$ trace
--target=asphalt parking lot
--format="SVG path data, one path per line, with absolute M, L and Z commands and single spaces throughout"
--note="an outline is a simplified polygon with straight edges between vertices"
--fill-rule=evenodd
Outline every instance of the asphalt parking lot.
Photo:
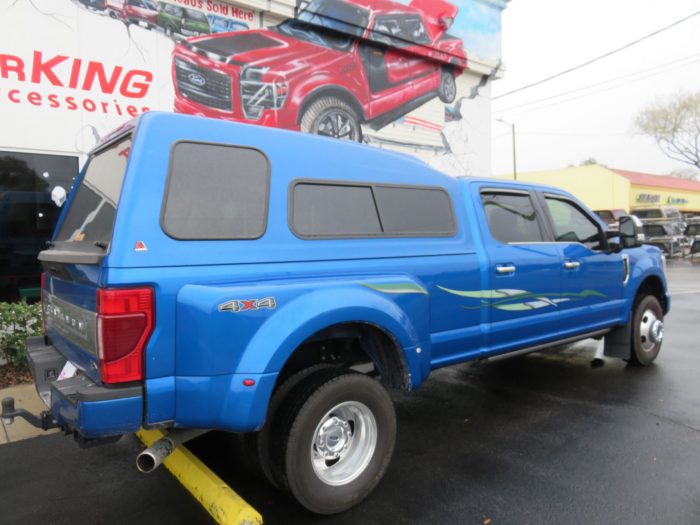
M 681 260 L 669 263 L 668 275 L 672 294 L 672 314 L 667 318 L 665 343 L 655 365 L 642 369 L 627 367 L 625 363 L 611 358 L 600 368 L 590 367 L 596 345 L 589 343 L 471 367 L 464 365 L 436 371 L 420 391 L 395 396 L 399 426 L 397 447 L 387 475 L 369 499 L 351 511 L 332 517 L 316 517 L 300 509 L 287 497 L 266 485 L 250 467 L 236 437 L 221 434 L 207 435 L 191 443 L 190 448 L 263 515 L 266 524 L 324 523 L 343 524 L 415 523 L 514 524 L 575 523 L 700 524 L 700 265 Z M 151 523 L 210 523 L 209 516 L 164 468 L 148 476 L 137 473 L 133 462 L 140 446 L 133 437 L 102 447 L 82 451 L 68 438 L 56 434 L 0 446 L 0 524 Z

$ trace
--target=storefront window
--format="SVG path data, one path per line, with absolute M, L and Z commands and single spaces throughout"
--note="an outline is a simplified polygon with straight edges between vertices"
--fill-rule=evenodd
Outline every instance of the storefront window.
M 38 298 L 39 292 L 41 267 L 36 258 L 51 236 L 60 212 L 60 207 L 52 201 L 51 192 L 59 186 L 69 193 L 78 172 L 78 157 L 0 151 L 0 301 L 14 301 L 23 297 L 30 300 Z

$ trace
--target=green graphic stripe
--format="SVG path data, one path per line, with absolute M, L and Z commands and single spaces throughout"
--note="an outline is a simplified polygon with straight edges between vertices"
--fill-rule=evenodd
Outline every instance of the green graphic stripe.
M 462 309 L 473 310 L 490 307 L 500 310 L 509 311 L 523 311 L 542 308 L 549 306 L 557 306 L 557 304 L 552 298 L 557 298 L 565 300 L 563 301 L 582 299 L 589 297 L 594 297 L 607 298 L 607 295 L 595 290 L 588 289 L 578 293 L 572 292 L 541 294 L 527 293 L 511 297 L 506 299 L 493 302 L 481 301 L 481 304 L 477 306 L 462 306 Z M 521 301 L 524 299 L 534 299 L 534 301 L 524 302 L 510 302 L 515 300 Z M 546 304 L 536 304 L 538 303 L 548 303 Z
M 360 282 L 358 284 L 379 292 L 390 294 L 423 294 L 428 295 L 428 291 L 422 287 L 414 283 L 394 283 L 376 284 Z
M 514 298 L 529 294 L 530 292 L 523 290 L 505 290 L 499 289 L 493 290 L 465 291 L 450 289 L 438 285 L 437 288 L 451 294 L 469 298 L 482 299 Z

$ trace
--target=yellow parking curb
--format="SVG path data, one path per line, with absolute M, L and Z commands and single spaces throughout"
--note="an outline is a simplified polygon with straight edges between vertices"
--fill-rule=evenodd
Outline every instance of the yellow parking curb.
M 164 465 L 201 504 L 219 525 L 246 525 L 263 524 L 262 516 L 237 494 L 222 480 L 186 448 L 180 444 L 164 461 Z M 148 447 L 165 435 L 160 430 L 148 430 L 142 429 L 135 434 Z

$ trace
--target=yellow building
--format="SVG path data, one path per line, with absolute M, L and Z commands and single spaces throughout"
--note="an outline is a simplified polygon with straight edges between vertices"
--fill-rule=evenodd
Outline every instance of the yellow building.
M 686 213 L 700 213 L 700 182 L 659 175 L 648 174 L 604 167 L 599 164 L 545 171 L 518 173 L 518 180 L 522 181 L 545 184 L 559 187 L 573 194 L 593 210 L 625 209 L 628 213 L 631 208 L 667 206 L 672 206 Z

